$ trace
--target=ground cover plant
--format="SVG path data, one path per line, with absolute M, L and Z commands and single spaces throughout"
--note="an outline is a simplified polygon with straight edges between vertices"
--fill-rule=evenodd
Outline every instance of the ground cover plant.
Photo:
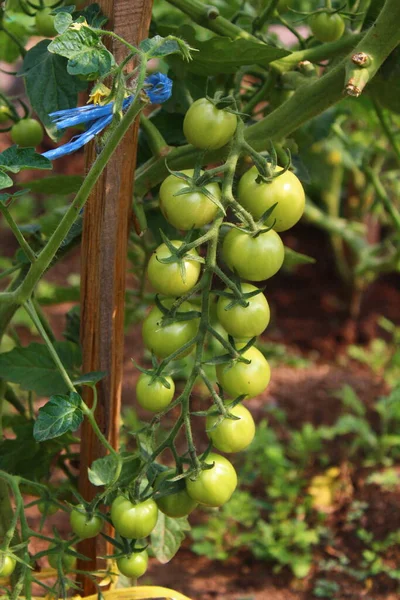
M 400 38 L 400 7 L 396 0 L 331 2 L 261 0 L 205 3 L 199 0 L 138 1 L 75 5 L 65 1 L 7 0 L 0 10 L 0 68 L 8 82 L 0 94 L 1 151 L 0 156 L 1 265 L 0 282 L 0 577 L 4 597 L 119 596 L 121 586 L 134 598 L 210 598 L 181 578 L 146 580 L 150 556 L 171 574 L 179 549 L 214 561 L 238 558 L 245 551 L 272 573 L 284 573 L 291 593 L 342 598 L 344 594 L 398 592 L 399 573 L 395 561 L 399 538 L 397 527 L 378 532 L 370 524 L 371 504 L 355 488 L 378 489 L 390 496 L 399 485 L 396 464 L 399 458 L 398 315 L 382 315 L 366 345 L 359 325 L 365 301 L 384 276 L 397 277 L 400 259 L 398 49 Z M 314 327 L 307 329 L 305 347 L 290 349 L 287 338 L 273 334 L 280 327 L 279 300 L 286 286 L 315 294 L 307 309 L 316 312 L 322 300 L 317 274 L 326 267 L 328 256 L 332 275 L 322 280 L 340 286 L 345 348 L 336 363 L 352 373 L 364 369 L 379 381 L 379 393 L 366 403 L 351 380 L 328 390 L 325 399 L 334 411 L 292 417 L 289 404 L 276 402 L 269 395 L 279 365 L 300 373 L 313 368 Z M 125 333 L 132 378 L 120 422 Z M 76 264 L 77 247 L 83 257 L 80 278 Z M 347 552 L 346 534 L 358 540 Z M 323 240 L 323 253 L 314 246 L 313 239 Z M 301 236 L 302 226 L 319 238 Z M 340 515 L 340 537 L 333 513 Z

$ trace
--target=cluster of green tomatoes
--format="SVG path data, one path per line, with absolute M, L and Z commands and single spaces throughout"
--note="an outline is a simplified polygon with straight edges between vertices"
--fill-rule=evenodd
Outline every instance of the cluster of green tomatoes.
M 277 166 L 270 181 L 261 180 L 257 168 L 253 165 L 239 180 L 236 193 L 239 204 L 261 226 L 255 231 L 249 231 L 243 222 L 230 227 L 222 241 L 220 255 L 232 278 L 226 277 L 226 289 L 212 291 L 206 312 L 210 313 L 211 298 L 218 298 L 214 312 L 214 327 L 223 332 L 238 351 L 238 357 L 215 365 L 218 395 L 225 408 L 223 413 L 214 403 L 206 415 L 206 430 L 210 440 L 210 451 L 202 456 L 201 468 L 186 474 L 177 469 L 160 467 L 151 484 L 153 491 L 151 497 L 130 496 L 129 490 L 120 490 L 112 502 L 108 518 L 122 540 L 121 551 L 116 558 L 119 571 L 127 577 L 138 578 L 146 572 L 148 561 L 146 544 L 141 542 L 156 528 L 159 510 L 172 519 L 189 515 L 198 504 L 218 508 L 229 500 L 237 485 L 236 471 L 230 461 L 218 452 L 227 454 L 239 452 L 248 447 L 255 435 L 255 425 L 251 412 L 240 402 L 264 393 L 270 379 L 270 368 L 263 354 L 248 342 L 263 333 L 270 321 L 270 309 L 264 293 L 253 284 L 267 280 L 278 272 L 284 262 L 284 246 L 279 234 L 296 224 L 304 211 L 305 195 L 301 183 L 292 172 Z M 161 362 L 156 365 L 168 364 L 170 359 L 190 357 L 196 345 L 200 322 L 205 314 L 199 312 L 195 298 L 207 269 L 202 256 L 202 243 L 192 245 L 186 252 L 186 241 L 165 238 L 165 242 L 156 248 L 147 265 L 148 280 L 156 293 L 157 302 L 150 310 L 143 323 L 142 334 L 145 347 Z M 160 208 L 167 221 L 182 233 L 192 230 L 207 232 L 222 215 L 221 207 L 224 200 L 219 182 L 214 180 L 196 188 L 193 169 L 169 174 L 159 190 Z M 199 149 L 216 149 L 225 146 L 234 135 L 237 125 L 237 114 L 219 108 L 208 99 L 203 98 L 193 103 L 185 116 L 184 133 L 189 142 Z M 136 399 L 141 407 L 161 417 L 174 404 L 175 384 L 170 375 L 156 368 L 140 373 L 136 387 Z M 93 538 L 100 534 L 105 522 L 104 516 L 96 510 L 91 512 L 79 503 L 70 513 L 70 527 L 79 539 Z M 50 566 L 68 571 L 74 567 L 74 553 L 49 553 Z M 5 556 L 0 576 L 9 575 L 15 567 L 12 557 Z M 178 310 L 172 310 L 178 301 Z

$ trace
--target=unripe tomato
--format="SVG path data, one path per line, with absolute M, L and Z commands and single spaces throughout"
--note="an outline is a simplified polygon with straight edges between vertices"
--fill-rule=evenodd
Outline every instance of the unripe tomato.
M 177 350 L 196 336 L 199 324 L 199 319 L 193 319 L 186 321 L 176 321 L 163 327 L 161 323 L 162 322 L 163 314 L 158 307 L 154 306 L 143 322 L 142 333 L 144 345 L 157 356 L 161 358 L 165 358 Z M 194 306 L 187 302 L 183 302 L 179 309 L 179 312 L 185 312 L 195 310 Z M 168 308 L 172 305 L 173 301 L 168 299 L 163 301 L 163 305 Z M 192 351 L 192 346 L 179 356 L 184 357 Z
M 64 572 L 68 572 L 75 568 L 76 564 L 76 557 L 69 554 L 63 553 L 61 561 Z M 49 554 L 48 557 L 49 565 L 54 569 L 58 569 L 59 554 Z M 49 549 L 55 548 L 52 544 Z
M 5 105 L 0 105 L 0 122 L 1 124 L 6 122 L 10 120 L 11 114 L 9 107 Z
M 251 360 L 249 364 L 242 362 L 236 361 L 231 364 L 221 364 L 217 365 L 216 370 L 218 381 L 229 396 L 235 398 L 241 395 L 245 395 L 250 398 L 262 393 L 267 387 L 270 380 L 270 368 L 268 362 L 259 350 L 254 347 L 250 347 L 242 356 L 246 359 Z
M 0 577 L 8 577 L 14 572 L 16 564 L 16 562 L 14 558 L 10 556 L 2 554 L 0 554 Z
M 176 484 L 183 486 L 179 490 L 166 496 L 155 499 L 158 507 L 163 513 L 172 518 L 180 518 L 189 515 L 197 505 L 197 502 L 191 498 L 187 492 L 184 482 L 183 481 Z M 158 487 L 162 481 L 175 476 L 175 473 L 173 469 L 168 469 L 157 476 L 155 483 Z
M 170 389 L 164 386 L 161 380 L 157 379 L 153 381 L 151 376 L 143 372 L 140 376 L 136 385 L 136 397 L 137 401 L 141 407 L 153 412 L 157 412 L 161 411 L 169 405 L 173 398 L 175 390 L 175 384 L 171 377 L 167 377 L 165 378 L 170 385 Z
M 332 42 L 341 38 L 345 29 L 345 23 L 342 17 L 337 13 L 331 14 L 323 11 L 312 14 L 308 19 L 308 23 L 315 38 L 321 42 Z
M 238 199 L 242 206 L 254 216 L 258 220 L 270 208 L 275 204 L 277 204 L 269 218 L 265 222 L 267 226 L 272 226 L 275 231 L 280 232 L 288 230 L 296 224 L 303 214 L 305 205 L 305 194 L 301 183 L 293 172 L 288 171 L 275 178 L 269 183 L 255 183 L 259 175 L 257 168 L 254 166 L 241 177 L 238 188 Z M 275 171 L 283 171 L 282 167 L 277 167 Z
M 228 333 L 235 338 L 240 339 L 250 339 L 259 335 L 265 330 L 269 323 L 270 317 L 270 309 L 266 298 L 262 292 L 245 300 L 249 306 L 245 307 L 237 303 L 232 308 L 226 308 L 234 301 L 234 296 L 229 297 L 220 296 L 217 306 L 217 315 L 219 322 Z M 256 287 L 247 283 L 242 283 L 241 288 L 243 293 L 248 293 L 256 290 Z M 228 287 L 224 290 L 231 293 Z
M 237 117 L 233 114 L 215 107 L 214 104 L 205 98 L 200 98 L 191 105 L 186 114 L 184 119 L 183 128 L 184 134 L 188 142 L 197 148 L 202 149 L 217 149 L 222 147 L 227 144 L 235 132 L 237 124 Z
M 230 413 L 240 419 L 236 420 L 228 418 L 224 418 L 218 425 L 214 426 L 220 419 L 220 415 L 209 415 L 206 420 L 206 427 L 208 435 L 216 449 L 222 452 L 230 453 L 239 452 L 247 448 L 251 443 L 255 435 L 255 424 L 252 416 L 248 409 L 242 405 L 239 404 L 232 408 L 227 407 Z
M 43 502 L 39 502 L 38 505 L 38 509 L 41 514 L 45 514 L 48 516 L 54 515 L 59 509 L 60 508 L 56 505 L 52 503 L 48 502 L 47 503 Z
M 120 573 L 127 577 L 134 578 L 138 578 L 142 576 L 146 571 L 148 566 L 148 555 L 145 549 L 144 551 L 132 553 L 131 555 L 123 557 L 117 559 L 117 565 Z
M 57 31 L 54 25 L 54 17 L 51 13 L 52 9 L 50 8 L 45 8 L 37 12 L 35 18 L 35 24 L 37 32 L 40 36 L 47 37 L 53 37 L 57 35 Z
M 226 503 L 231 497 L 237 486 L 237 475 L 233 466 L 226 458 L 214 453 L 210 453 L 206 460 L 207 464 L 215 463 L 211 469 L 203 470 L 197 478 L 193 480 L 189 478 L 186 479 L 186 485 L 187 491 L 190 497 L 200 504 L 212 507 L 219 507 Z
M 235 229 L 231 229 L 226 236 L 223 243 L 222 252 L 223 257 L 229 268 L 238 274 L 241 278 L 253 281 L 262 281 L 271 277 L 277 273 L 283 264 L 284 256 L 284 246 L 278 234 L 273 230 L 262 233 L 255 237 L 245 232 Z
M 214 219 L 218 209 L 217 205 L 204 194 L 199 191 L 192 191 L 184 193 L 178 193 L 189 186 L 186 182 L 171 174 L 162 183 L 159 194 L 160 198 L 160 208 L 166 219 L 171 224 L 178 229 L 185 230 L 189 230 L 193 228 L 199 228 L 209 223 Z M 221 192 L 218 183 L 212 182 L 205 186 L 209 193 L 218 200 L 220 200 Z M 182 173 L 193 176 L 194 170 L 183 170 Z
M 184 267 L 184 273 L 182 273 L 180 264 L 177 259 L 175 262 L 167 263 L 160 262 L 160 259 L 171 258 L 171 253 L 166 244 L 162 243 L 153 253 L 149 262 L 147 271 L 149 280 L 156 292 L 168 296 L 180 296 L 192 289 L 197 282 L 200 274 L 201 267 L 198 261 L 190 259 L 190 255 L 194 256 L 198 256 L 196 250 L 192 249 L 188 255 L 180 260 Z M 173 247 L 179 248 L 183 243 L 178 240 L 172 240 Z
M 118 496 L 114 501 L 111 507 L 111 519 L 117 533 L 122 536 L 129 539 L 137 539 L 147 537 L 152 531 L 157 523 L 158 513 L 157 504 L 151 499 L 135 504 L 123 496 Z
M 72 531 L 82 539 L 87 539 L 95 537 L 99 534 L 103 526 L 103 522 L 102 518 L 96 515 L 90 516 L 85 510 L 84 505 L 79 505 L 73 509 L 70 515 L 70 523 Z
M 15 123 L 11 129 L 11 138 L 13 142 L 21 147 L 35 147 L 42 142 L 44 134 L 42 126 L 37 120 L 30 118 L 20 119 L 17 123 Z

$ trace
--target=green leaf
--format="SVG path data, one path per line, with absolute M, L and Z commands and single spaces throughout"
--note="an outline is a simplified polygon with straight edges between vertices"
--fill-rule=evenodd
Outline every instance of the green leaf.
M 48 51 L 68 59 L 67 70 L 70 75 L 91 75 L 102 76 L 107 74 L 116 63 L 113 56 L 102 43 L 99 35 L 95 33 L 88 27 L 82 25 L 78 28 L 74 29 L 70 29 L 58 36 L 49 44 Z
M 76 14 L 83 17 L 89 25 L 90 25 L 94 28 L 101 28 L 107 23 L 108 19 L 102 12 L 100 6 L 96 3 L 92 3 L 85 7 L 82 11 L 78 11 Z
M 33 433 L 35 440 L 39 442 L 57 437 L 69 431 L 73 431 L 77 430 L 83 420 L 83 413 L 81 409 L 82 400 L 78 394 L 70 391 L 69 395 L 53 395 L 50 399 L 43 407 L 39 409 L 38 417 L 35 423 Z
M 0 170 L 0 189 L 4 189 L 12 186 L 13 185 L 13 181 L 4 171 Z
M 191 50 L 190 46 L 181 39 L 174 36 L 168 36 L 164 38 L 158 35 L 151 38 L 141 41 L 139 48 L 146 53 L 148 59 L 153 58 L 159 58 L 174 54 L 180 54 L 184 60 L 191 60 L 190 50 Z
M 73 384 L 76 385 L 94 385 L 100 381 L 105 377 L 107 373 L 106 372 L 102 372 L 98 371 L 100 372 L 90 372 L 86 374 L 85 374 L 78 378 L 73 380 Z
M 55 126 L 51 121 L 49 114 L 56 111 L 73 108 L 77 105 L 78 97 L 78 92 L 86 88 L 87 84 L 74 77 L 67 72 L 67 60 L 61 56 L 48 52 L 49 40 L 43 40 L 28 51 L 24 59 L 22 75 L 24 76 L 26 88 L 31 104 L 53 139 L 59 139 L 64 133 L 57 131 Z
M 33 480 L 41 480 L 44 478 L 48 478 L 54 461 L 54 456 L 64 448 L 66 443 L 71 443 L 70 434 L 66 434 L 60 438 L 44 442 L 40 444 L 33 439 L 33 432 L 34 422 L 21 415 L 13 415 L 3 415 L 3 425 L 12 429 L 16 437 L 13 439 L 4 439 L 0 445 L 0 469 L 4 470 L 14 475 L 18 475 Z
M 158 521 L 155 528 L 151 534 L 151 547 L 154 554 L 158 561 L 164 564 L 170 561 L 175 555 L 179 549 L 181 544 L 184 539 L 186 534 L 191 529 L 186 517 L 176 519 L 168 517 L 159 511 Z
M 231 40 L 227 37 L 215 36 L 206 41 L 199 41 L 196 37 L 194 28 L 186 25 L 181 27 L 179 31 L 181 36 L 193 47 L 199 51 L 192 54 L 192 61 L 187 65 L 187 69 L 200 75 L 206 73 L 209 75 L 216 75 L 222 73 L 235 73 L 239 67 L 247 65 L 259 64 L 264 66 L 273 61 L 286 56 L 291 53 L 284 50 L 259 42 L 242 38 Z
M 283 266 L 287 269 L 291 269 L 297 265 L 308 264 L 314 264 L 316 261 L 316 259 L 312 257 L 306 255 L 295 251 L 285 246 L 285 253 Z
M 21 148 L 15 145 L 13 145 L 0 153 L 0 171 L 5 170 L 16 173 L 24 169 L 52 169 L 52 163 L 45 157 L 35 152 L 34 148 Z
M 64 195 L 69 195 L 78 191 L 83 181 L 83 177 L 76 175 L 58 175 L 39 179 L 32 180 L 16 184 L 22 188 L 27 188 L 31 191 L 37 193 Z
M 366 414 L 366 408 L 362 401 L 360 400 L 352 387 L 348 385 L 345 385 L 334 395 L 341 400 L 344 406 L 352 411 L 356 415 L 361 417 Z
M 115 458 L 111 455 L 107 455 L 94 461 L 91 466 L 88 470 L 88 476 L 91 483 L 96 486 L 105 486 L 109 484 L 113 479 L 115 474 L 116 466 L 116 462 Z
M 17 347 L 9 352 L 0 354 L 0 376 L 7 381 L 19 384 L 23 390 L 33 391 L 40 396 L 49 396 L 53 394 L 62 394 L 67 391 L 67 387 L 58 370 L 46 346 L 39 343 L 33 343 L 26 347 Z M 66 370 L 70 373 L 81 365 L 81 355 L 80 348 L 72 342 L 56 342 L 54 346 Z
M 64 10 L 63 6 L 63 10 L 57 13 L 54 19 L 54 26 L 57 31 L 57 32 L 61 34 L 67 30 L 74 20 L 69 12 Z M 70 7 L 65 7 L 65 8 L 69 8 Z

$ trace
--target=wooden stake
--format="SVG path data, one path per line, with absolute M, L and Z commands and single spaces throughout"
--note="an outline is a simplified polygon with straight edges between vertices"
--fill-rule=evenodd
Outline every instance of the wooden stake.
M 118 443 L 123 361 L 124 337 L 124 301 L 126 282 L 126 261 L 137 145 L 138 120 L 122 141 L 97 184 L 85 208 L 82 239 L 81 268 L 82 285 L 81 290 L 81 339 L 83 350 L 83 372 L 106 371 L 108 376 L 98 384 L 98 402 L 96 418 L 101 430 L 113 446 L 117 449 Z M 151 18 L 152 0 L 98 0 L 103 13 L 110 19 L 107 26 L 134 46 L 147 37 Z M 95 459 L 104 455 L 104 448 L 100 445 L 89 424 L 85 422 L 82 427 L 82 439 L 80 457 L 79 491 L 86 500 L 91 500 L 97 490 L 88 480 L 88 468 Z M 101 540 L 95 538 L 81 542 L 79 550 L 91 560 L 82 562 L 78 565 L 78 569 L 95 570 L 97 565 L 96 557 L 110 551 Z M 118 63 L 126 56 L 126 48 L 112 40 L 110 47 Z M 95 145 L 91 144 L 86 150 L 86 168 L 95 160 Z M 82 595 L 86 596 L 96 591 L 92 582 L 85 577 Z M 91 398 L 87 390 L 84 399 L 90 406 Z

